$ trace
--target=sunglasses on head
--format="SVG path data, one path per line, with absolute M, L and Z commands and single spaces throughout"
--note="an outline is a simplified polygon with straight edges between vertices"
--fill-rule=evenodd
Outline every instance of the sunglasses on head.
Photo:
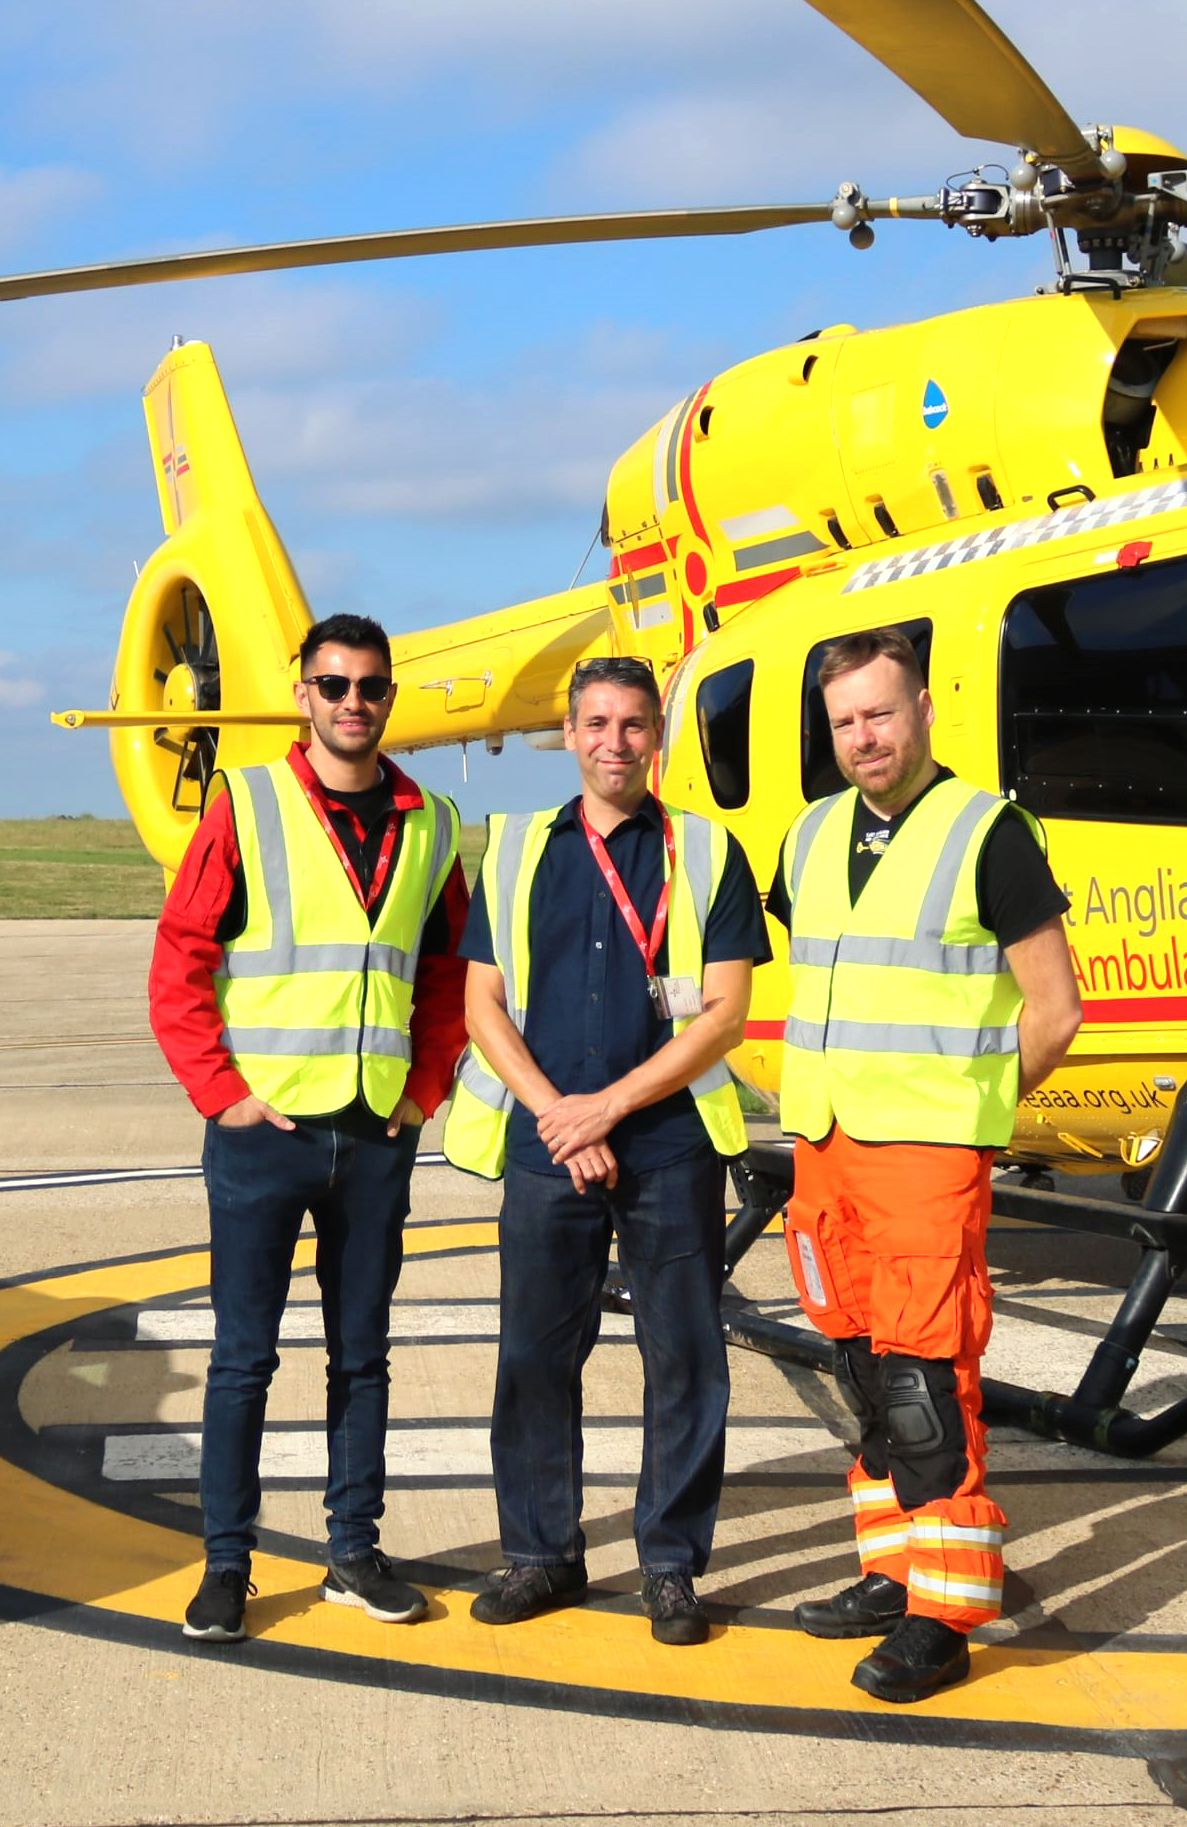
M 303 680 L 306 685 L 315 685 L 324 700 L 331 703 L 341 702 L 346 698 L 352 686 L 357 686 L 361 698 L 367 703 L 378 704 L 396 689 L 395 682 L 381 675 L 370 675 L 354 680 L 345 676 L 332 673 L 312 676 Z

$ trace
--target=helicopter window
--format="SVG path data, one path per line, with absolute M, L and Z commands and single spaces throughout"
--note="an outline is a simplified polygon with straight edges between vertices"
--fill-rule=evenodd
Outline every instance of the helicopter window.
M 1037 814 L 1076 818 L 1121 818 L 1149 823 L 1180 822 L 1187 816 L 1187 560 L 1178 559 L 1025 592 L 1011 604 L 1004 619 L 1001 655 L 1003 788 Z
M 698 730 L 710 786 L 718 807 L 732 811 L 746 805 L 750 790 L 750 707 L 755 661 L 747 659 L 728 666 L 702 680 L 697 689 L 696 702 Z
M 818 680 L 819 670 L 831 641 L 823 641 L 810 650 L 805 663 L 801 721 L 801 785 L 805 801 L 818 799 L 842 790 L 847 784 L 836 765 L 829 722 Z M 929 620 L 916 619 L 894 625 L 912 641 L 926 681 L 928 675 L 932 626 Z

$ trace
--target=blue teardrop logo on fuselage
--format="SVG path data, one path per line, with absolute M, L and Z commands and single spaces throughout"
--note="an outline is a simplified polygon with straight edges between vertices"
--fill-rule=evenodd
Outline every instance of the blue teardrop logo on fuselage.
M 948 414 L 949 408 L 945 395 L 935 380 L 929 380 L 926 385 L 923 399 L 922 414 L 925 425 L 930 428 L 934 428 L 941 424 Z

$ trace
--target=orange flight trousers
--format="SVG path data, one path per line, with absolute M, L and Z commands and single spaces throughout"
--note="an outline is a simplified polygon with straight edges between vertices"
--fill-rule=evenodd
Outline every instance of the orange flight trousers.
M 890 1355 L 950 1363 L 965 1440 L 965 1472 L 954 1490 L 911 1509 L 899 1504 L 893 1476 L 894 1448 L 889 1448 L 890 1476 L 872 1476 L 859 1455 L 849 1475 L 862 1573 L 884 1573 L 908 1586 L 908 1612 L 927 1615 L 966 1632 L 1000 1614 L 1003 1567 L 1001 1546 L 1006 1517 L 985 1492 L 985 1431 L 981 1421 L 979 1363 L 991 1330 L 991 1293 L 985 1259 L 993 1149 L 908 1143 L 871 1144 L 853 1141 L 836 1124 L 823 1142 L 795 1141 L 795 1189 L 787 1211 L 785 1240 L 804 1311 L 824 1334 L 838 1340 L 869 1340 L 877 1376 Z M 880 1427 L 885 1415 L 879 1406 L 872 1426 Z

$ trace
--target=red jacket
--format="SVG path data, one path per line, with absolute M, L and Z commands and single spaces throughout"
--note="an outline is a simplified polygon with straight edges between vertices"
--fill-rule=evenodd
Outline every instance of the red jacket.
M 235 935 L 219 930 L 234 899 L 243 895 L 243 878 L 229 792 L 215 799 L 194 835 L 162 910 L 149 977 L 149 1019 L 169 1066 L 202 1116 L 214 1117 L 250 1093 L 221 1039 L 224 1025 L 214 991 L 213 976 L 223 957 L 223 940 Z M 456 1062 L 466 1043 L 464 1012 L 465 962 L 456 956 L 470 897 L 457 859 L 427 919 L 414 984 L 410 1030 L 412 1061 L 403 1093 L 430 1117 L 449 1092 Z M 294 744 L 287 758 L 301 782 L 329 814 L 348 819 L 360 843 L 365 835 L 356 818 L 317 777 L 307 760 L 304 745 Z M 398 814 L 424 804 L 419 786 L 384 756 L 380 758 Z M 398 854 L 399 833 L 391 864 Z

